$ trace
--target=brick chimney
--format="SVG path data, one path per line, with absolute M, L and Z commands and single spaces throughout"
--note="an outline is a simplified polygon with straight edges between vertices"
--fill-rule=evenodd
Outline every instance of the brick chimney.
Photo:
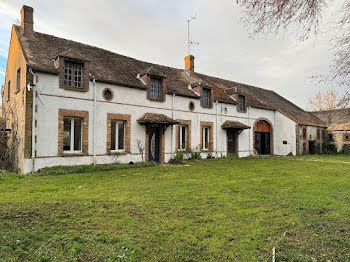
M 24 4 L 21 10 L 21 26 L 24 32 L 24 34 L 30 35 L 34 33 L 33 24 L 34 26 L 33 16 L 33 12 L 34 12 L 33 8 L 25 5 Z
M 188 72 L 189 71 L 190 74 L 194 73 L 194 63 L 195 57 L 193 55 L 189 55 L 185 57 L 185 68 Z

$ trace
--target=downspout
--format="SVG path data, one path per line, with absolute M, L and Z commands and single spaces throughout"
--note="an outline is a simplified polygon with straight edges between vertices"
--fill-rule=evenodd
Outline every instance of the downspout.
M 215 145 L 216 149 L 216 156 L 215 156 L 217 159 L 218 155 L 218 101 L 216 101 L 216 127 L 215 132 L 216 130 L 215 135 L 215 141 L 216 147 Z
M 93 84 L 94 94 L 93 111 L 93 165 L 96 165 L 96 102 L 97 98 L 96 85 L 96 79 L 94 75 L 93 78 Z
M 36 172 L 35 171 L 35 154 L 36 150 L 35 135 L 36 137 L 35 130 L 35 124 L 36 116 L 35 112 L 36 106 L 36 76 L 31 68 L 29 68 L 29 72 L 32 74 L 33 78 L 33 84 L 32 88 L 33 92 L 32 113 L 32 173 Z
M 249 143 L 249 151 L 248 151 L 250 156 L 251 152 L 251 129 L 249 129 L 249 141 L 248 139 Z M 250 106 L 248 106 L 248 126 L 250 126 Z
M 173 133 L 174 129 L 174 127 L 172 124 L 171 129 L 171 160 L 173 157 L 173 142 L 174 144 L 173 140 L 174 134 L 173 135 L 174 131 Z M 175 93 L 173 93 L 172 100 L 172 107 L 171 111 L 172 115 L 172 119 L 174 119 L 174 107 Z

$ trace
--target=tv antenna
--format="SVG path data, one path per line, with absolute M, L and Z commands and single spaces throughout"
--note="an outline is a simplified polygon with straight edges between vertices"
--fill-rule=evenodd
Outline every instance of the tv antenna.
M 196 42 L 191 39 L 190 30 L 190 22 L 194 20 L 197 20 L 197 14 L 194 16 L 190 16 L 190 17 L 187 22 L 188 22 L 188 26 L 187 30 L 188 36 L 188 55 L 191 55 L 191 46 L 194 45 L 199 45 L 199 42 Z

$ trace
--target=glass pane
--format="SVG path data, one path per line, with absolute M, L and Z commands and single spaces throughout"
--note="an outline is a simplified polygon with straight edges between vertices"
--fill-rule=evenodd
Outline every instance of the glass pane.
M 80 119 L 74 119 L 74 151 L 79 151 L 81 150 L 81 146 L 82 126 L 82 120 Z
M 182 149 L 185 149 L 186 147 L 186 126 L 182 126 L 181 131 L 182 129 L 182 142 L 181 140 L 182 145 Z
M 177 139 L 178 143 L 177 147 L 178 145 L 178 149 L 181 149 L 181 129 L 182 131 L 181 126 L 179 126 L 178 129 L 178 141 Z
M 119 122 L 118 125 L 118 150 L 124 150 L 124 122 Z
M 154 98 L 159 99 L 160 97 L 161 80 L 155 79 L 151 79 L 150 94 L 151 97 Z
M 71 133 L 71 119 L 65 118 L 64 119 L 64 124 L 63 141 L 63 150 L 66 151 L 70 151 Z
M 209 128 L 205 128 L 205 148 L 208 149 L 209 147 Z
M 116 122 L 114 121 L 112 121 L 111 126 L 111 150 L 116 150 Z

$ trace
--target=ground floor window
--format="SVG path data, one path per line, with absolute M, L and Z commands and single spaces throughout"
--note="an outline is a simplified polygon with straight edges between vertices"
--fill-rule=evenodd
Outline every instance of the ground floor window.
M 181 125 L 177 128 L 179 128 L 178 137 L 178 150 L 186 150 L 187 146 L 188 128 L 186 125 Z
M 124 152 L 125 150 L 125 121 L 120 121 L 112 120 L 111 123 L 111 151 L 114 152 Z
M 202 146 L 203 144 L 202 149 L 205 150 L 209 150 L 210 142 L 210 127 L 203 127 L 203 134 L 202 139 L 203 137 Z
M 82 150 L 82 119 L 80 118 L 70 118 L 67 117 L 63 118 L 64 125 L 63 136 L 63 152 L 67 153 L 72 152 L 81 152 Z

